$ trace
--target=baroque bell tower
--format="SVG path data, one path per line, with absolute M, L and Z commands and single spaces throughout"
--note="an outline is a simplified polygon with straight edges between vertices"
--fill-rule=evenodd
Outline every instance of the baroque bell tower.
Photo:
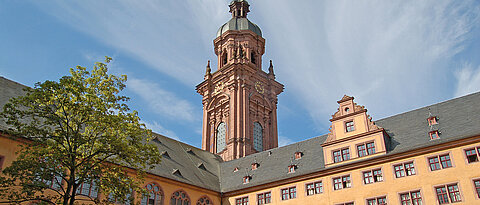
M 277 118 L 277 97 L 283 90 L 284 86 L 276 81 L 271 60 L 267 73 L 262 70 L 262 56 L 265 51 L 265 42 L 259 27 L 246 18 L 249 11 L 249 3 L 245 0 L 233 0 L 229 5 L 232 18 L 226 23 L 220 27 L 214 40 L 214 51 L 218 58 L 216 71 L 212 73 L 209 62 L 207 66 L 204 81 L 196 87 L 197 92 L 203 96 L 202 102 L 203 106 L 202 149 L 219 155 L 226 161 L 243 157 L 254 153 L 273 148 L 278 147 Z

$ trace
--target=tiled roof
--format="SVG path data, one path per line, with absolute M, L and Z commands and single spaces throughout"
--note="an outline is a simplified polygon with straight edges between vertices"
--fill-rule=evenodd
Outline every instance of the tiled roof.
M 163 156 L 162 162 L 153 170 L 147 171 L 152 174 L 219 192 L 229 192 L 259 185 L 326 170 L 324 162 L 322 145 L 328 135 L 324 135 L 286 146 L 268 150 L 231 161 L 223 162 L 219 156 L 158 134 L 153 135 L 157 137 L 153 142 L 159 149 Z M 469 137 L 480 134 L 480 92 L 479 92 L 393 116 L 376 121 L 377 125 L 385 129 L 391 140 L 387 142 L 387 156 L 407 151 Z M 0 76 L 0 104 L 1 108 L 12 97 L 22 94 L 24 86 Z M 439 130 L 441 139 L 431 140 L 428 134 L 431 130 Z M 438 125 L 429 126 L 426 119 L 430 116 L 436 116 L 438 120 Z M 292 164 L 298 166 L 294 173 L 288 173 L 288 166 Z M 303 153 L 301 159 L 296 160 L 293 155 L 298 151 Z M 256 170 L 251 170 L 251 165 L 254 161 L 260 164 Z M 242 179 L 247 175 L 251 177 L 249 183 L 244 184 Z M 0 129 L 6 129 L 5 125 L 0 120 Z

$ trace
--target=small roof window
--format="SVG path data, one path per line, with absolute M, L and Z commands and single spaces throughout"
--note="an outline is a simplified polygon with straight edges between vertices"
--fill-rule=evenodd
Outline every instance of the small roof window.
M 429 134 L 431 140 L 440 139 L 439 135 L 439 131 L 437 130 L 433 130 L 435 131 L 430 131 Z

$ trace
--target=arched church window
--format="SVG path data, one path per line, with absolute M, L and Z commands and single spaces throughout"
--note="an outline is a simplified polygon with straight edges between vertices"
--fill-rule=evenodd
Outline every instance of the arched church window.
M 254 64 L 256 64 L 256 60 L 254 52 L 252 52 L 251 55 L 251 62 Z
M 259 151 L 263 151 L 263 129 L 259 122 L 254 122 L 253 135 L 253 145 L 255 150 Z
M 203 197 L 198 200 L 196 205 L 213 205 L 213 202 L 206 196 Z
M 170 205 L 190 205 L 190 200 L 186 193 L 183 191 L 177 191 L 173 193 L 171 198 Z
M 228 53 L 224 52 L 223 57 L 223 65 L 226 65 L 228 61 L 227 54 Z
M 225 150 L 226 142 L 226 124 L 223 122 L 222 122 L 218 125 L 217 130 L 217 143 L 216 141 L 217 147 L 217 153 L 221 152 L 224 148 Z
M 151 183 L 146 186 L 146 188 L 148 193 L 143 198 L 141 202 L 141 205 L 162 205 L 163 203 L 163 194 L 162 190 L 159 185 L 158 185 L 154 183 Z

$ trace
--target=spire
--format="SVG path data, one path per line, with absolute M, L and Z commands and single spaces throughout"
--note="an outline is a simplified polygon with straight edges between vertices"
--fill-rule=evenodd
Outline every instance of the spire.
M 274 73 L 272 60 L 270 60 L 269 72 L 268 75 L 270 79 L 275 79 L 275 77 Z
M 235 18 L 246 18 L 247 14 L 249 11 L 249 5 L 247 1 L 245 0 L 234 0 L 230 3 L 229 8 L 230 6 L 230 11 L 228 12 L 232 13 L 232 17 Z
M 205 78 L 203 79 L 209 79 L 207 78 L 211 77 L 211 70 L 210 65 L 210 61 L 209 59 L 206 67 L 206 69 Z

